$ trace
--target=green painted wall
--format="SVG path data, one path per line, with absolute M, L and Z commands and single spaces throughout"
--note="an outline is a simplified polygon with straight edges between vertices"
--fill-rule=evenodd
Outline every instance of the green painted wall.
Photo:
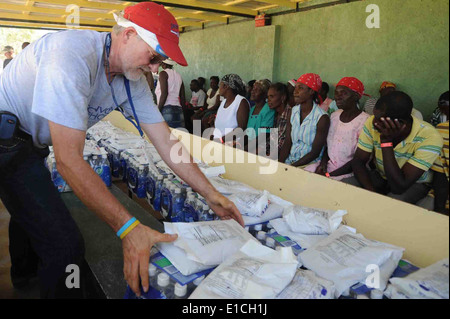
M 252 20 L 183 33 L 181 37 L 181 46 L 190 65 L 186 68 L 177 67 L 187 84 L 192 79 L 201 76 L 208 78 L 212 75 L 222 76 L 228 73 L 237 73 L 246 81 L 263 78 L 271 78 L 275 81 L 286 81 L 308 72 L 317 73 L 332 86 L 331 96 L 335 85 L 342 76 L 356 76 L 365 84 L 367 93 L 378 96 L 378 88 L 382 81 L 389 80 L 397 83 L 399 89 L 411 94 L 416 108 L 421 110 L 426 120 L 436 106 L 438 96 L 449 88 L 449 0 L 373 0 L 355 2 L 273 17 L 271 27 L 255 28 Z M 366 28 L 366 7 L 370 4 L 377 4 L 380 10 L 380 29 L 370 29 Z

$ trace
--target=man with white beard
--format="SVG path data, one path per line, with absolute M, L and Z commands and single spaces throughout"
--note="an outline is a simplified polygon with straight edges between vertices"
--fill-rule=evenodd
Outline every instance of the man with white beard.
M 136 294 L 140 294 L 140 283 L 144 291 L 148 290 L 148 268 L 150 249 L 156 242 L 172 242 L 177 236 L 157 232 L 139 223 L 109 191 L 103 182 L 83 158 L 86 130 L 115 109 L 121 110 L 126 117 L 134 119 L 139 130 L 147 135 L 169 166 L 196 191 L 206 198 L 210 207 L 223 219 L 234 218 L 243 225 L 242 218 L 233 203 L 219 193 L 208 181 L 187 154 L 180 164 L 174 164 L 170 157 L 170 148 L 178 142 L 170 138 L 171 134 L 152 98 L 151 92 L 143 73 L 150 71 L 156 72 L 161 62 L 169 57 L 184 67 L 187 63 L 179 47 L 179 34 L 177 21 L 163 6 L 150 2 L 141 2 L 124 10 L 116 17 L 117 24 L 110 33 L 82 30 L 70 30 L 46 35 L 28 46 L 4 72 L 0 79 L 0 198 L 11 215 L 10 232 L 11 275 L 15 287 L 25 286 L 30 277 L 38 271 L 42 298 L 81 297 L 82 289 L 68 289 L 65 284 L 67 265 L 82 265 L 84 256 L 84 243 L 79 230 L 51 180 L 50 174 L 44 165 L 44 159 L 48 154 L 48 146 L 53 145 L 58 171 L 85 205 L 112 228 L 122 241 L 125 279 Z

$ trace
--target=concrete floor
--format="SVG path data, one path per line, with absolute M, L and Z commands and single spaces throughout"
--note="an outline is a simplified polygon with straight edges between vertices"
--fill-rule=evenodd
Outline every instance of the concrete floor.
M 10 277 L 10 268 L 11 264 L 9 252 L 9 247 L 8 228 L 10 216 L 0 200 L 0 299 L 39 299 L 39 289 L 37 279 L 31 281 L 29 287 L 19 290 L 13 288 Z

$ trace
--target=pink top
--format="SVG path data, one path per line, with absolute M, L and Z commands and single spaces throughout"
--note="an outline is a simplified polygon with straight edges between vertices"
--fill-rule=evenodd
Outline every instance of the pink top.
M 166 100 L 165 105 L 179 106 L 181 107 L 180 99 L 179 96 L 180 90 L 182 83 L 182 79 L 180 74 L 174 70 L 168 68 L 163 71 L 166 72 L 168 76 L 168 95 Z M 158 105 L 161 95 L 161 88 L 158 82 L 155 92 L 157 99 Z
M 331 114 L 330 127 L 327 140 L 328 155 L 330 159 L 328 162 L 328 172 L 332 172 L 337 169 L 343 166 L 351 160 L 353 159 L 357 146 L 359 135 L 366 121 L 370 115 L 364 112 L 360 114 L 349 123 L 345 123 L 340 120 L 340 116 L 344 110 L 340 109 Z M 314 172 L 320 163 L 315 163 L 305 168 L 306 171 Z M 340 180 L 353 176 L 353 173 L 339 176 L 332 176 L 333 179 Z

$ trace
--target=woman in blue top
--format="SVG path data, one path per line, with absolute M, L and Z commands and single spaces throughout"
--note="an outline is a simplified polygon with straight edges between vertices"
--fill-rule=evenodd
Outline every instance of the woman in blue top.
M 301 76 L 297 81 L 294 93 L 295 101 L 298 104 L 293 108 L 291 116 L 291 136 L 292 144 L 290 154 L 285 163 L 302 168 L 309 164 L 320 161 L 326 141 L 330 124 L 330 120 L 326 112 L 319 107 L 321 98 L 318 93 L 322 85 L 322 81 L 319 75 L 310 73 Z
M 267 96 L 268 92 L 271 82 L 267 80 L 260 80 L 255 82 L 252 89 L 250 99 L 256 104 L 250 109 L 250 113 L 248 121 L 246 133 L 249 140 L 255 139 L 259 134 L 260 129 L 267 133 L 269 129 L 273 127 L 274 120 L 276 111 L 269 108 L 267 101 Z

